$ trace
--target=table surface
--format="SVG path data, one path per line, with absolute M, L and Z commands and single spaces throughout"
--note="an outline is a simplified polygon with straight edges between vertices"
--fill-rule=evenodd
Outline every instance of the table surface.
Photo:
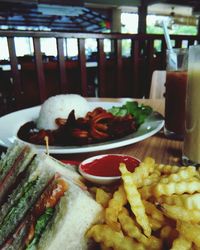
M 182 145 L 182 141 L 174 140 L 166 138 L 162 130 L 150 138 L 149 138 L 131 145 L 114 149 L 102 151 L 97 151 L 89 153 L 85 153 L 65 155 L 52 155 L 59 159 L 63 159 L 77 161 L 81 161 L 89 157 L 101 154 L 109 153 L 120 154 L 125 154 L 130 155 L 136 157 L 141 160 L 148 156 L 149 156 L 155 159 L 157 163 L 160 163 L 174 165 L 181 165 Z M 156 111 L 164 115 L 164 99 L 135 99 L 139 102 L 149 105 Z M 88 98 L 92 101 L 122 101 L 126 102 L 127 98 L 119 98 L 115 99 L 109 98 Z

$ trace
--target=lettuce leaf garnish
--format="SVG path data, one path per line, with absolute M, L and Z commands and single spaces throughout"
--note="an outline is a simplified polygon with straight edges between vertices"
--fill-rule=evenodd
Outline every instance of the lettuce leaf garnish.
M 123 105 L 119 107 L 115 106 L 114 106 L 107 111 L 111 112 L 113 115 L 118 116 L 124 116 L 130 114 L 134 117 L 138 127 L 139 126 L 145 121 L 145 120 L 152 112 L 153 111 L 151 107 L 147 105 L 141 104 L 140 104 L 136 101 L 128 101 Z
M 36 249 L 36 245 L 39 241 L 40 238 L 48 223 L 52 216 L 53 216 L 54 210 L 53 208 L 47 208 L 44 213 L 44 214 L 41 215 L 38 219 L 36 223 L 35 228 L 34 237 L 27 247 L 26 250 L 32 250 Z

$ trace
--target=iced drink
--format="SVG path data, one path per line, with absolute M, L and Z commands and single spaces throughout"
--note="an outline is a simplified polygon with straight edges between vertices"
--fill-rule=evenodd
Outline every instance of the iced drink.
M 167 51 L 166 83 L 165 100 L 165 123 L 164 132 L 167 137 L 174 139 L 183 139 L 184 134 L 185 112 L 185 106 L 186 90 L 187 80 L 188 58 L 188 49 L 179 48 L 178 49 L 168 50 Z
M 186 92 L 187 76 L 187 72 L 185 71 L 170 71 L 168 72 L 167 73 L 166 79 L 165 108 L 165 129 L 176 134 L 177 137 L 183 137 L 184 132 L 185 112 L 185 104 Z
M 192 164 L 193 163 L 196 165 L 200 165 L 200 59 L 199 61 L 199 65 L 193 65 L 193 66 L 188 73 L 188 85 L 186 97 L 186 116 L 185 133 L 183 150 L 183 154 L 185 158 L 188 158 L 188 164 Z M 200 50 L 200 45 L 199 47 L 199 52 Z

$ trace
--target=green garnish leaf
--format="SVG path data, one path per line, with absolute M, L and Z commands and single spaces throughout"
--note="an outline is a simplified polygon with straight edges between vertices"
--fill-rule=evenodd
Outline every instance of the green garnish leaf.
M 152 113 L 152 108 L 149 106 L 142 104 L 140 104 L 136 101 L 127 101 L 125 104 L 119 107 L 114 106 L 107 111 L 111 112 L 113 115 L 118 116 L 124 116 L 128 114 L 131 114 L 134 118 L 137 124 L 137 126 L 140 126 L 143 122 L 144 124 L 145 119 Z
M 44 211 L 46 212 L 40 216 L 37 221 L 35 226 L 35 230 L 34 237 L 27 247 L 26 250 L 32 250 L 36 249 L 36 245 L 39 241 L 40 238 L 48 223 L 52 216 L 53 216 L 54 210 L 53 208 L 48 208 Z

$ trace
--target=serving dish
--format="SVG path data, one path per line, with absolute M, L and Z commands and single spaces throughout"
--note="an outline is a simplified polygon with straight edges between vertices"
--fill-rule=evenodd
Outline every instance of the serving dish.
M 80 146 L 49 146 L 49 153 L 58 154 L 66 154 L 79 153 L 92 152 L 110 149 L 116 148 L 129 145 L 143 140 L 150 137 L 156 133 L 162 128 L 164 124 L 164 120 L 162 115 L 156 112 L 152 112 L 152 113 L 139 128 L 137 131 L 121 138 L 101 143 L 92 144 Z M 17 133 L 20 127 L 27 122 L 36 120 L 39 114 L 40 106 L 30 108 L 21 110 L 11 113 L 0 118 L 0 145 L 7 147 L 11 145 L 16 139 L 21 140 L 17 137 Z M 113 106 L 120 106 L 124 103 L 120 102 L 90 102 L 91 110 L 97 107 L 101 107 L 107 109 L 111 108 Z M 40 151 L 46 151 L 46 147 L 41 145 L 34 145 Z
M 111 184 L 115 182 L 121 178 L 121 174 L 119 170 L 119 166 L 121 162 L 122 163 L 126 164 L 127 169 L 131 172 L 133 172 L 136 167 L 140 164 L 140 160 L 132 156 L 121 154 L 106 154 L 102 155 L 99 155 L 91 157 L 86 159 L 80 163 L 78 169 L 80 173 L 84 178 L 93 183 L 103 185 L 107 185 Z

